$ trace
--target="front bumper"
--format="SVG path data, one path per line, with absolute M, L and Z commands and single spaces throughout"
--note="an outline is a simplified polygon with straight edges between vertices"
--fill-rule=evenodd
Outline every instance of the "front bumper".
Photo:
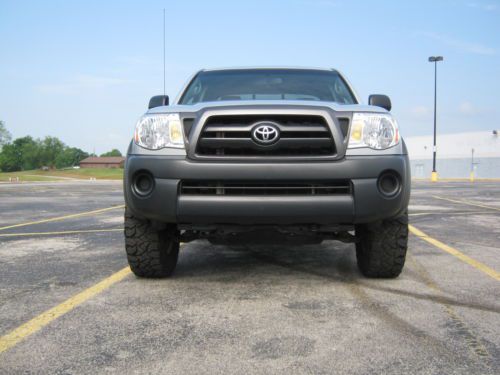
M 349 224 L 364 223 L 397 216 L 407 209 L 410 193 L 410 171 L 408 155 L 364 156 L 350 156 L 338 161 L 270 163 L 258 162 L 222 162 L 192 161 L 181 156 L 150 156 L 128 155 L 124 183 L 125 198 L 127 206 L 136 216 L 169 223 L 190 224 L 290 225 L 295 224 Z M 300 196 L 296 195 L 270 196 L 230 196 L 180 195 L 179 185 L 182 180 L 234 180 L 279 182 L 280 181 L 310 181 L 349 179 L 352 185 L 352 193 L 344 195 L 312 195 Z M 385 171 L 391 171 L 399 176 L 401 187 L 398 193 L 391 197 L 383 196 L 378 187 L 378 178 Z M 140 197 L 131 186 L 135 175 L 144 172 L 150 173 L 154 179 L 154 189 L 147 197 Z

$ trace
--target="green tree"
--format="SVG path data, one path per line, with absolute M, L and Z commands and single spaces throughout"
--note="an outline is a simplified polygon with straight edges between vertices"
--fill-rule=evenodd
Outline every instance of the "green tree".
M 28 136 L 26 137 L 18 138 L 11 143 L 4 146 L 0 155 L 0 168 L 4 171 L 11 171 L 28 170 L 38 168 L 39 142 Z
M 82 160 L 88 157 L 90 155 L 79 148 L 73 148 L 67 147 L 56 157 L 55 164 L 56 168 L 62 168 L 77 165 Z
M 2 147 L 2 151 L 0 153 L 0 170 L 6 172 L 17 171 L 21 169 L 21 165 L 17 155 L 16 148 L 13 144 L 7 144 Z
M 56 166 L 56 159 L 67 147 L 64 143 L 57 138 L 48 136 L 41 141 L 39 141 L 39 167 L 43 166 L 54 167 Z
M 112 149 L 111 151 L 104 153 L 99 156 L 103 157 L 120 157 L 122 156 L 121 152 L 117 149 Z
M 42 165 L 40 161 L 40 153 L 41 151 L 40 142 L 37 138 L 36 140 L 29 136 L 17 139 L 12 143 L 19 144 L 19 158 L 21 162 L 21 170 L 31 170 L 36 169 L 41 167 Z
M 10 133 L 5 126 L 4 122 L 0 120 L 0 152 L 3 146 L 11 141 L 11 137 L 12 138 Z
M 11 143 L 6 143 L 0 153 L 0 170 L 5 171 L 14 171 L 38 169 L 44 166 L 62 168 L 77 165 L 80 161 L 89 156 L 89 154 L 78 148 L 72 148 L 67 146 L 56 137 L 46 137 L 42 140 L 26 136 L 27 137 L 17 138 Z

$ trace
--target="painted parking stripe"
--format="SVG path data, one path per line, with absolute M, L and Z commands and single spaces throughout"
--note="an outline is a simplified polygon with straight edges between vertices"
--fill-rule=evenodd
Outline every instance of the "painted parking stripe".
M 442 211 L 439 211 L 435 212 L 422 212 L 410 213 L 407 215 L 412 216 L 417 216 L 434 215 L 438 215 L 442 216 L 447 215 L 447 216 L 462 215 L 481 214 L 482 215 L 492 215 L 490 214 L 496 215 L 496 213 L 489 211 L 448 211 L 444 212 Z
M 2 230 L 21 227 L 38 224 L 59 221 L 88 215 L 97 214 L 117 209 L 123 209 L 126 205 L 119 205 L 117 206 L 109 207 L 90 211 L 73 214 L 57 217 L 30 222 L 22 223 L 1 227 L 0 226 L 0 230 Z
M 46 311 L 0 338 L 0 353 L 1 353 L 11 348 L 24 339 L 40 330 L 54 320 L 67 313 L 86 301 L 102 292 L 131 273 L 130 267 L 126 267 L 115 273 L 96 284 L 79 293 L 60 304 Z
M 442 250 L 456 257 L 462 261 L 468 264 L 486 274 L 496 280 L 500 282 L 500 273 L 480 262 L 445 244 L 436 239 L 434 239 L 412 225 L 408 225 L 409 229 L 411 233 Z
M 106 229 L 84 230 L 73 230 L 63 231 L 43 232 L 39 232 L 17 233 L 0 233 L 0 237 L 23 237 L 30 236 L 65 235 L 79 234 L 96 233 L 119 232 L 123 232 L 124 228 L 115 228 L 111 229 Z
M 448 201 L 450 202 L 463 204 L 473 206 L 485 208 L 493 210 L 500 211 L 500 208 L 482 204 L 480 203 L 470 201 L 466 200 L 459 200 L 453 199 L 437 196 L 432 196 L 433 198 Z

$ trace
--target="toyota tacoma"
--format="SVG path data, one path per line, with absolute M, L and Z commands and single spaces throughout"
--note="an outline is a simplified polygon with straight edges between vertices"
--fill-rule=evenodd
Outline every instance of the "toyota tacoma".
M 135 275 L 142 277 L 165 277 L 171 275 L 176 267 L 180 243 L 203 239 L 215 244 L 317 244 L 326 239 L 355 243 L 357 263 L 362 274 L 368 277 L 394 278 L 400 274 L 404 265 L 408 238 L 408 205 L 410 193 L 410 174 L 408 154 L 395 119 L 391 114 L 391 101 L 386 95 L 371 95 L 364 106 L 347 80 L 337 70 L 294 68 L 249 68 L 235 69 L 202 70 L 192 77 L 171 106 L 167 95 L 152 96 L 148 110 L 137 122 L 133 139 L 128 149 L 124 174 L 125 216 L 125 246 L 129 264 Z

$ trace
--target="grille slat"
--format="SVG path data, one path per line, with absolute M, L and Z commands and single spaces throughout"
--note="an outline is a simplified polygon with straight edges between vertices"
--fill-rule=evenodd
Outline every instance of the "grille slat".
M 207 125 L 204 129 L 204 133 L 217 132 L 251 132 L 253 125 L 240 125 L 242 126 L 235 125 L 231 126 L 227 125 Z M 307 126 L 303 126 L 299 125 L 295 126 L 289 126 L 277 124 L 281 132 L 317 132 L 324 133 L 327 135 L 329 134 L 329 130 L 323 126 L 317 126 L 313 125 Z
M 286 115 L 221 115 L 209 117 L 205 124 L 199 138 L 196 150 L 197 155 L 205 156 L 226 157 L 236 156 L 240 157 L 277 156 L 326 156 L 335 154 L 335 144 L 326 120 L 322 116 Z M 280 139 L 272 145 L 262 145 L 255 142 L 252 138 L 251 133 L 254 126 L 261 122 L 272 122 L 280 129 Z
M 250 139 L 242 138 L 205 138 L 200 140 L 199 144 L 204 147 L 217 148 L 224 148 L 225 150 L 233 148 L 247 147 L 256 150 L 262 150 L 262 146 L 259 146 Z M 272 145 L 266 146 L 265 151 L 268 151 L 283 148 L 297 148 L 304 147 L 305 142 L 312 147 L 328 147 L 331 142 L 329 139 L 321 138 L 281 138 L 279 141 Z
M 351 195 L 351 186 L 350 182 L 346 180 L 340 181 L 310 182 L 258 182 L 250 181 L 246 182 L 242 181 L 182 181 L 180 189 L 181 195 L 224 195 L 235 196 L 233 195 L 247 196 L 260 195 L 258 196 L 281 195 L 295 195 L 299 196 L 316 195 Z

